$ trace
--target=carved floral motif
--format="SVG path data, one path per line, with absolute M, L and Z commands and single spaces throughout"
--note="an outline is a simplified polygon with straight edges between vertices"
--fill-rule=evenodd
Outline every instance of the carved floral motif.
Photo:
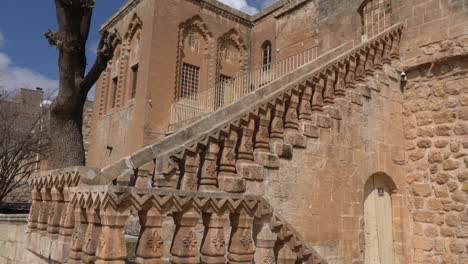
M 183 243 L 185 247 L 188 251 L 188 252 L 192 252 L 193 249 L 197 246 L 198 242 L 197 242 L 195 233 L 192 231 L 191 231 L 184 237 L 183 242 Z
M 250 233 L 248 229 L 245 229 L 242 234 L 240 239 L 241 243 L 241 244 L 246 250 L 249 249 L 252 243 L 252 241 L 250 237 Z
M 213 238 L 212 243 L 214 247 L 218 250 L 224 248 L 225 244 L 224 234 L 222 230 L 220 228 L 217 233 L 215 237 Z
M 150 249 L 152 249 L 154 253 L 156 253 L 162 248 L 163 242 L 161 234 L 158 230 L 154 230 L 152 233 L 151 237 L 146 243 Z

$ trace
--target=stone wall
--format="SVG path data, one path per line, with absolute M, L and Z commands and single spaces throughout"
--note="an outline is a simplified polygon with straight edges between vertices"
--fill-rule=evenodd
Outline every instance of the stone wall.
M 28 215 L 0 215 L 0 264 L 47 264 L 48 262 L 43 260 L 34 254 L 29 251 L 25 249 L 24 245 L 25 241 L 25 233 L 27 229 L 26 223 Z
M 468 263 L 467 245 L 468 237 L 468 195 L 462 191 L 462 186 L 468 179 L 468 60 L 465 56 L 460 59 L 450 60 L 443 63 L 427 64 L 416 68 L 408 69 L 409 81 L 405 91 L 404 118 L 405 136 L 407 140 L 406 148 L 409 159 L 407 169 L 407 181 L 410 185 L 410 191 L 413 195 L 410 205 L 411 212 L 414 223 L 414 263 Z

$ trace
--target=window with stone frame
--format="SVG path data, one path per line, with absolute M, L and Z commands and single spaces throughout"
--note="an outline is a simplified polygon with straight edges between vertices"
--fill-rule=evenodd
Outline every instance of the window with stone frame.
M 180 98 L 187 98 L 196 100 L 199 86 L 199 74 L 200 68 L 196 66 L 187 63 L 183 63 L 181 79 L 181 83 Z
M 132 67 L 131 68 L 131 97 L 132 99 L 135 98 L 137 89 L 138 75 L 138 64 L 137 64 Z
M 265 41 L 262 46 L 262 61 L 263 71 L 267 71 L 270 70 L 271 66 L 272 58 L 272 46 L 270 41 Z
M 359 8 L 359 12 L 361 16 L 362 30 L 362 35 L 367 38 L 369 38 L 382 32 L 387 28 L 392 25 L 392 13 L 391 0 L 365 0 Z
M 112 79 L 112 92 L 111 97 L 112 99 L 111 104 L 111 108 L 115 108 L 116 106 L 117 95 L 118 83 L 118 77 L 116 77 Z

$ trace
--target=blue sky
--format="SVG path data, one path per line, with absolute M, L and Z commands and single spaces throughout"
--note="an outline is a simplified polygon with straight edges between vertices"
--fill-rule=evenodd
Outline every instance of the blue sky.
M 11 90 L 16 90 L 20 88 L 29 88 L 42 87 L 51 92 L 57 87 L 58 71 L 57 61 L 58 53 L 54 47 L 49 46 L 42 33 L 49 29 L 57 29 L 54 0 L 2 0 L 2 7 L 0 11 L 0 88 Z M 96 0 L 96 6 L 93 17 L 92 26 L 87 49 L 88 64 L 93 64 L 95 55 L 94 51 L 99 40 L 98 29 L 110 16 L 128 0 Z M 218 0 L 243 12 L 253 14 L 279 0 Z

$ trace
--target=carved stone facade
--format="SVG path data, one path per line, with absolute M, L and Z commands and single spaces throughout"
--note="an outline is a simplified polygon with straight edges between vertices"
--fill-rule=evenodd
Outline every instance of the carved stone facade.
M 34 206 L 29 221 L 29 249 L 54 261 L 122 263 L 134 253 L 137 263 L 282 263 L 384 264 L 466 263 L 467 195 L 467 129 L 466 108 L 468 56 L 466 1 L 412 0 L 353 0 L 281 1 L 254 16 L 248 16 L 214 1 L 163 0 L 151 1 L 129 1 L 103 28 L 114 28 L 123 36 L 136 16 L 141 20 L 141 46 L 137 87 L 135 99 L 96 118 L 94 163 L 98 170 L 71 168 L 42 175 L 34 183 Z M 151 136 L 165 133 L 170 105 L 175 96 L 191 96 L 192 92 L 178 93 L 183 76 L 184 62 L 205 83 L 215 83 L 218 75 L 230 67 L 247 71 L 262 65 L 264 41 L 271 41 L 272 61 L 279 61 L 318 44 L 319 56 L 275 80 L 164 138 Z M 125 244 L 125 224 L 129 218 L 138 219 L 141 227 L 135 234 L 136 246 L 133 250 Z M 65 212 L 60 219 L 57 233 L 57 211 Z M 99 154 L 108 145 L 113 153 Z M 371 25 L 374 15 L 378 17 L 374 31 Z M 107 93 L 101 84 L 96 94 Z M 109 76 L 103 75 L 101 82 L 109 82 Z M 363 30 L 363 22 L 373 30 Z

